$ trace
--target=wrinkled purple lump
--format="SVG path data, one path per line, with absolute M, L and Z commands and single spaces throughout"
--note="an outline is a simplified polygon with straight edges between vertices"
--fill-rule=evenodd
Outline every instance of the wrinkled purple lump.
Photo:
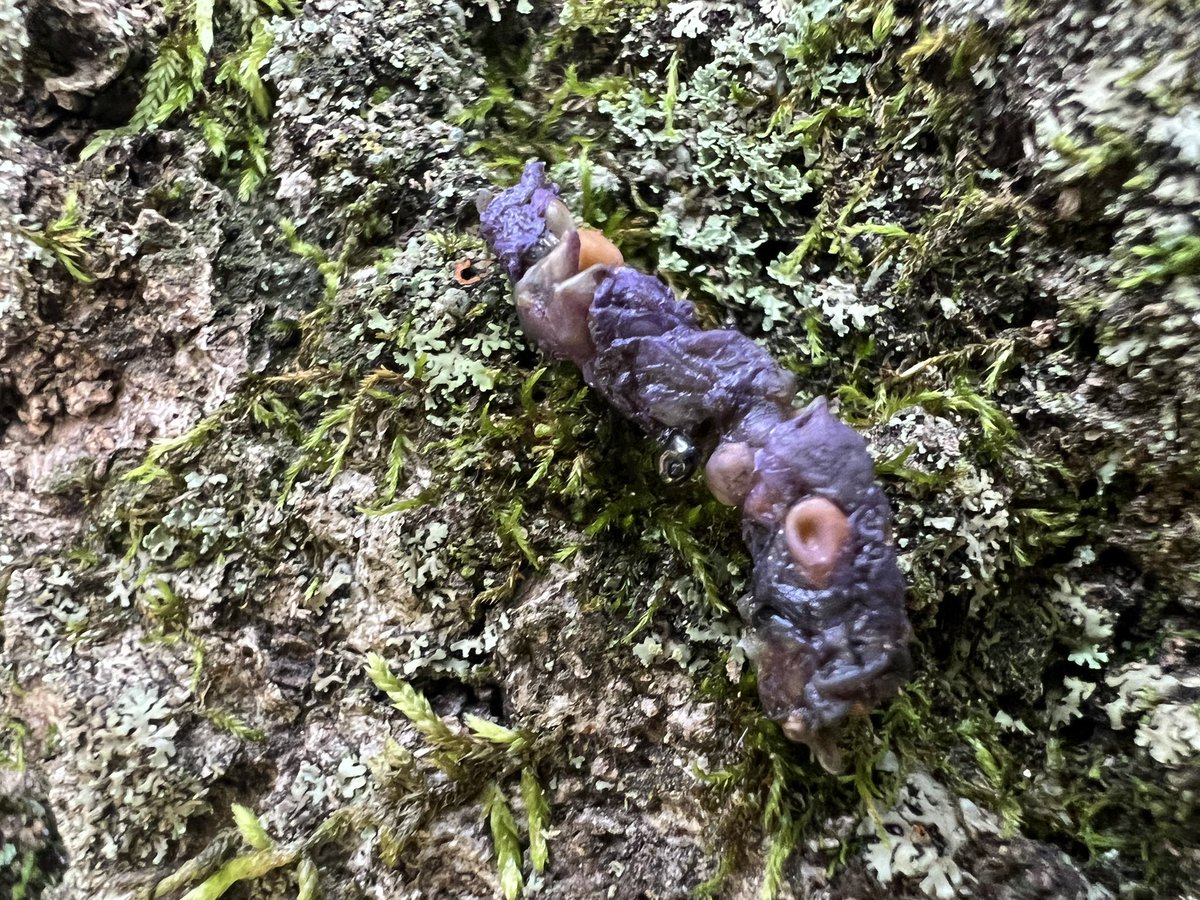
M 545 181 L 545 164 L 533 161 L 527 165 L 519 183 L 494 197 L 480 216 L 480 233 L 493 252 L 505 266 L 511 280 L 516 283 L 534 261 L 534 257 L 546 234 L 545 218 L 547 207 L 558 195 L 558 187 Z
M 790 737 L 810 743 L 832 768 L 836 754 L 833 733 L 844 718 L 868 710 L 896 692 L 910 674 L 911 662 L 907 644 L 912 632 L 904 608 L 905 585 L 896 561 L 889 503 L 876 479 L 863 437 L 831 414 L 821 397 L 795 415 L 772 424 L 765 412 L 743 438 L 757 445 L 750 488 L 743 506 L 743 534 L 755 563 L 752 592 L 739 603 L 739 612 L 754 628 L 750 649 L 758 655 L 759 690 L 766 714 L 784 723 Z M 787 512 L 802 498 L 823 497 L 848 515 L 850 537 L 827 583 L 818 586 L 808 582 L 790 554 L 783 525 Z
M 818 398 L 798 413 L 774 425 L 763 439 L 754 465 L 759 478 L 746 503 L 750 510 L 776 508 L 781 512 L 803 496 L 814 495 L 826 497 L 844 510 L 856 509 L 863 504 L 869 494 L 880 492 L 874 473 L 874 466 L 861 436 L 830 413 L 825 398 Z
M 837 726 L 895 693 L 908 675 L 910 627 L 904 609 L 904 585 L 892 540 L 890 511 L 862 437 L 831 414 L 823 398 L 798 411 L 794 408 L 795 379 L 754 342 L 736 331 L 700 329 L 693 304 L 678 299 L 662 280 L 626 266 L 594 266 L 579 273 L 579 238 L 539 163 L 530 163 L 519 185 L 502 193 L 483 211 L 481 232 L 513 277 L 521 324 L 547 354 L 579 364 L 586 380 L 624 415 L 654 434 L 675 429 L 713 448 L 705 473 L 715 497 L 743 509 L 743 535 L 754 561 L 753 593 L 739 603 L 739 612 L 750 625 L 745 641 L 757 668 L 761 702 L 790 738 L 808 744 L 827 768 L 837 769 Z
M 742 334 L 729 330 L 704 330 L 698 327 L 693 303 L 677 300 L 668 286 L 655 277 L 624 267 L 615 270 L 597 289 L 588 319 L 595 352 L 594 360 L 583 366 L 585 379 L 625 415 L 648 429 L 672 428 L 692 431 L 709 424 L 723 429 L 750 406 L 769 396 L 789 405 L 794 391 L 794 376 L 783 370 L 763 349 Z
M 677 299 L 672 291 L 661 279 L 628 267 L 621 267 L 613 272 L 598 288 L 595 294 L 590 315 L 590 326 L 595 340 L 607 345 L 619 340 L 645 336 L 659 336 L 679 327 L 698 328 L 694 304 Z

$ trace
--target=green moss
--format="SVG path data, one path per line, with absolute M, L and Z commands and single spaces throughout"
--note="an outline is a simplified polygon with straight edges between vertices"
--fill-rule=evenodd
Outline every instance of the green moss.
M 25 768 L 25 743 L 29 733 L 27 727 L 22 723 L 6 715 L 0 717 L 0 768 L 21 773 Z
M 81 224 L 81 217 L 76 191 L 70 191 L 65 198 L 63 211 L 59 218 L 43 227 L 21 228 L 21 233 L 48 254 L 67 271 L 70 276 L 78 282 L 86 285 L 95 282 L 96 278 L 87 269 L 86 259 L 90 242 L 97 232 Z
M 1147 245 L 1136 245 L 1130 248 L 1131 256 L 1143 262 L 1141 268 L 1121 279 L 1117 286 L 1123 290 L 1135 289 L 1147 284 L 1161 284 L 1176 277 L 1200 274 L 1200 236 L 1176 233 L 1160 236 L 1156 243 Z
M 156 56 L 147 73 L 143 95 L 127 125 L 98 133 L 80 154 L 86 160 L 112 141 L 173 124 L 179 117 L 187 113 L 222 175 L 236 178 L 238 198 L 246 202 L 268 174 L 267 142 L 272 100 L 259 74 L 274 40 L 268 25 L 271 16 L 298 14 L 299 5 L 288 0 L 256 0 L 250 3 L 230 4 L 204 0 L 193 3 L 168 2 L 166 9 L 173 28 L 159 44 Z

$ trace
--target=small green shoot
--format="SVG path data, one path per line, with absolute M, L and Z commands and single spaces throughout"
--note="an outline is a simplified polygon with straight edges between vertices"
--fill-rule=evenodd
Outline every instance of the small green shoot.
M 493 783 L 484 792 L 483 806 L 484 816 L 488 820 L 494 846 L 496 863 L 502 892 L 506 900 L 515 900 L 521 895 L 524 885 L 522 870 L 522 848 L 511 809 L 499 787 Z
M 542 787 L 535 774 L 530 768 L 524 768 L 521 777 L 521 795 L 528 819 L 529 843 L 530 860 L 534 871 L 539 873 L 543 872 L 548 862 L 549 856 L 547 842 L 547 832 L 549 827 L 550 813 Z
M 94 230 L 80 225 L 81 216 L 79 210 L 77 193 L 73 190 L 67 194 L 62 212 L 58 219 L 42 228 L 37 226 L 20 229 L 22 234 L 39 247 L 53 255 L 57 262 L 80 284 L 92 284 L 97 280 L 85 267 L 87 242 L 97 234 Z

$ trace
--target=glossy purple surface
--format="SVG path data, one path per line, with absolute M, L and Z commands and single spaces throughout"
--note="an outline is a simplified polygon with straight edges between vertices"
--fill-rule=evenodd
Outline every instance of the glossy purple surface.
M 795 390 L 793 375 L 783 370 L 763 349 L 739 332 L 728 330 L 703 330 L 697 325 L 693 303 L 677 300 L 667 285 L 654 277 L 623 266 L 600 284 L 591 307 L 589 323 L 595 351 L 593 360 L 582 367 L 586 381 L 608 398 L 621 413 L 649 429 L 664 428 L 695 430 L 709 425 L 720 430 L 738 419 L 747 407 L 771 396 L 788 403 Z
M 546 209 L 557 196 L 559 188 L 546 182 L 544 163 L 537 162 L 528 164 L 519 183 L 493 198 L 481 215 L 481 235 L 505 266 L 510 277 L 515 281 L 533 261 L 531 257 L 542 244 L 546 229 L 545 220 Z
M 823 398 L 796 409 L 794 376 L 749 338 L 735 331 L 700 329 L 693 304 L 679 299 L 662 280 L 631 268 L 596 266 L 580 274 L 574 231 L 548 239 L 543 217 L 557 189 L 545 183 L 542 164 L 530 163 L 519 185 L 498 195 L 482 214 L 481 233 L 513 277 L 522 323 L 547 354 L 576 362 L 587 381 L 622 414 L 653 434 L 681 433 L 715 452 L 707 476 L 721 502 L 741 504 L 744 536 L 754 562 L 752 593 L 737 605 L 749 628 L 744 642 L 757 667 L 760 694 L 766 713 L 780 722 L 788 736 L 811 746 L 826 767 L 837 767 L 836 729 L 848 716 L 862 714 L 897 691 L 908 675 L 910 627 L 904 609 L 904 588 L 891 533 L 891 512 L 862 437 L 831 414 Z M 785 525 L 790 508 L 822 497 L 848 537 L 838 546 L 831 566 L 808 570 L 789 550 Z

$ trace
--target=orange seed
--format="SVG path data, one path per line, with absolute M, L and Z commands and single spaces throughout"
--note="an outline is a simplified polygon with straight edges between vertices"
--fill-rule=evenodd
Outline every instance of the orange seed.
M 579 229 L 578 233 L 580 241 L 579 270 L 582 271 L 595 265 L 619 266 L 623 264 L 623 256 L 616 246 L 599 231 L 592 229 Z

